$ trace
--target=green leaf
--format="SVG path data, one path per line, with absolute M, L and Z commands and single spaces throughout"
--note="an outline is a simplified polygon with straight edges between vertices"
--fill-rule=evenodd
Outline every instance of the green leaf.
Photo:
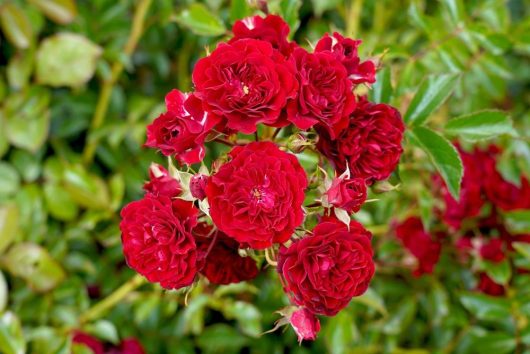
M 404 299 L 392 313 L 392 314 L 388 321 L 385 322 L 382 329 L 384 333 L 391 335 L 397 335 L 403 332 L 407 328 L 414 317 L 416 313 L 417 307 L 417 303 L 415 298 L 411 297 Z
M 507 260 L 497 263 L 485 261 L 483 262 L 486 272 L 490 278 L 492 278 L 496 283 L 506 285 L 510 279 L 512 274 L 511 263 Z
M 19 233 L 19 213 L 18 209 L 15 204 L 9 204 L 5 205 L 0 205 L 0 254 L 2 254 L 7 248 L 17 237 Z
M 35 52 L 33 48 L 32 49 L 22 50 L 15 55 L 11 58 L 7 67 L 7 78 L 10 86 L 16 90 L 20 90 L 27 85 L 34 67 L 35 57 Z
M 8 139 L 12 145 L 33 152 L 37 151 L 45 141 L 48 135 L 50 118 L 50 112 L 48 108 L 50 97 L 50 92 L 42 87 L 32 86 L 28 90 L 11 95 L 6 99 L 4 108 L 5 120 L 5 132 Z
M 515 248 L 515 249 L 518 253 L 525 257 L 526 259 L 530 261 L 530 245 L 529 243 L 521 242 L 514 242 L 510 244 Z
M 0 317 L 0 352 L 7 354 L 22 354 L 26 353 L 26 344 L 23 335 L 21 324 L 18 318 L 11 312 L 4 312 Z
M 96 175 L 89 173 L 80 165 L 76 165 L 65 168 L 63 178 L 64 188 L 75 202 L 84 207 L 91 209 L 108 209 L 110 206 L 110 199 L 107 187 L 102 179 Z
M 8 302 L 9 290 L 4 276 L 2 272 L 0 270 L 0 313 L 3 313 L 6 307 Z
M 239 352 L 241 348 L 248 344 L 249 340 L 227 324 L 216 324 L 206 328 L 202 334 L 197 337 L 197 345 L 203 352 L 208 354 L 213 353 L 235 353 Z
M 230 6 L 230 19 L 232 23 L 236 21 L 237 20 L 242 19 L 250 15 L 251 14 L 251 10 L 249 6 L 249 4 L 247 0 L 232 0 Z
M 77 13 L 76 5 L 74 0 L 30 0 L 28 1 L 37 7 L 49 18 L 57 23 L 62 24 L 67 24 L 73 21 Z
M 79 212 L 79 208 L 69 193 L 64 188 L 57 184 L 52 182 L 49 182 L 45 184 L 43 188 L 45 200 L 48 212 L 56 219 L 64 221 L 70 221 L 75 219 Z
M 515 234 L 520 233 L 530 233 L 530 210 L 518 210 L 514 211 L 503 213 L 505 219 L 505 223 L 510 231 Z
M 179 14 L 176 19 L 181 25 L 189 29 L 193 32 L 199 35 L 210 36 L 218 36 L 223 34 L 227 31 L 221 19 L 210 11 L 205 5 L 198 3 L 193 3 Z
M 413 126 L 417 126 L 423 124 L 432 113 L 441 106 L 450 95 L 456 86 L 459 79 L 459 74 L 445 74 L 443 75 L 427 77 L 420 85 L 417 92 L 412 100 L 404 117 L 405 122 Z
M 465 16 L 465 9 L 462 0 L 442 0 L 443 5 L 444 5 L 448 12 L 454 25 L 464 22 Z
M 340 0 L 312 0 L 312 2 L 315 14 L 316 15 L 320 17 L 326 10 L 329 10 L 335 8 L 340 4 Z
M 383 298 L 374 290 L 372 288 L 368 288 L 368 289 L 363 295 L 353 298 L 351 302 L 355 302 L 363 304 L 378 311 L 382 316 L 387 316 L 388 314 Z
M 18 190 L 20 186 L 20 177 L 16 169 L 8 163 L 0 161 L 0 196 L 10 196 L 15 194 Z
M 297 30 L 300 24 L 299 11 L 302 5 L 302 0 L 280 0 L 280 6 L 279 10 L 280 14 L 289 26 L 291 30 L 290 36 L 293 36 L 295 31 Z
M 476 353 L 487 353 L 504 354 L 513 353 L 517 345 L 517 340 L 513 334 L 511 334 L 500 332 L 494 332 L 490 331 L 483 336 L 474 338 L 474 343 L 473 348 Z
M 492 321 L 501 320 L 511 316 L 511 309 L 509 301 L 507 299 L 494 297 L 483 294 L 470 292 L 468 293 L 464 293 L 460 295 L 460 300 L 465 308 L 480 320 L 490 320 Z
M 30 20 L 28 18 L 25 12 L 12 2 L 9 2 L 0 6 L 0 24 L 4 34 L 11 43 L 18 48 L 25 49 L 29 47 L 33 39 L 33 31 Z
M 442 177 L 446 184 L 451 195 L 457 200 L 459 199 L 460 188 L 463 175 L 463 165 L 459 154 L 455 147 L 443 137 L 437 133 L 425 127 L 414 127 L 411 132 L 415 140 L 430 158 L 435 167 Z
M 96 67 L 97 60 L 102 52 L 101 48 L 86 38 L 80 35 L 71 33 L 58 33 L 43 40 L 40 45 L 37 54 L 36 76 L 37 82 L 55 87 L 65 86 L 76 87 L 82 86 L 90 80 L 94 74 Z
M 11 155 L 11 161 L 22 177 L 24 181 L 29 182 L 35 182 L 40 175 L 41 171 L 40 157 L 27 151 L 21 150 L 15 150 Z
M 342 311 L 328 320 L 322 334 L 324 338 L 329 353 L 334 354 L 339 354 L 348 352 L 348 348 L 351 348 L 357 333 L 354 320 L 348 311 Z
M 228 319 L 233 318 L 237 319 L 238 327 L 241 332 L 249 336 L 256 338 L 260 336 L 263 331 L 261 324 L 261 312 L 253 305 L 249 303 L 241 301 L 236 301 L 234 302 L 223 306 L 223 312 Z
M 99 320 L 94 323 L 89 325 L 85 328 L 87 332 L 101 339 L 106 342 L 109 342 L 114 344 L 118 344 L 119 338 L 118 332 L 115 326 L 112 322 L 105 320 Z
M 19 243 L 10 248 L 5 257 L 5 265 L 10 273 L 20 277 L 27 281 L 30 287 L 39 292 L 45 292 L 51 290 L 61 282 L 65 278 L 65 273 L 61 267 L 49 254 L 45 249 L 35 244 L 27 243 Z
M 476 141 L 490 139 L 505 134 L 511 134 L 515 133 L 512 122 L 506 113 L 499 111 L 487 110 L 489 111 L 482 111 L 452 119 L 445 125 L 445 132 L 448 134 L 458 136 L 470 141 Z
M 393 90 L 391 83 L 391 69 L 387 67 L 382 69 L 377 72 L 376 81 L 372 86 L 372 90 L 370 92 L 371 101 L 378 103 L 389 103 L 392 96 Z

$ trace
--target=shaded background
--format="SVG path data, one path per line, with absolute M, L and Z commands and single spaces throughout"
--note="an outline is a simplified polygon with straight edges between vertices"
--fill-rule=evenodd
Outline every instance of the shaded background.
M 434 275 L 413 278 L 405 256 L 390 229 L 393 218 L 408 211 L 417 197 L 430 195 L 424 177 L 433 169 L 428 163 L 417 165 L 414 151 L 406 149 L 400 171 L 403 189 L 382 196 L 356 216 L 374 231 L 378 270 L 370 291 L 334 318 L 322 319 L 323 328 L 317 341 L 298 346 L 293 330 L 260 336 L 279 317 L 272 312 L 288 304 L 273 271 L 263 272 L 254 283 L 215 287 L 202 283 L 188 295 L 188 307 L 184 306 L 184 292 L 166 292 L 156 285 L 143 285 L 112 306 L 89 309 L 124 284 L 135 283 L 134 273 L 124 264 L 118 227 L 120 207 L 139 197 L 151 161 L 164 162 L 155 152 L 141 148 L 145 140 L 145 126 L 163 110 L 163 96 L 173 88 L 191 90 L 191 71 L 196 60 L 225 36 L 234 20 L 260 12 L 245 0 L 176 1 L 56 0 L 0 0 L 0 352 L 5 353 L 83 353 L 83 347 L 70 348 L 71 329 L 81 329 L 113 344 L 130 335 L 139 339 L 149 353 L 227 353 L 243 351 L 249 353 L 494 353 L 530 353 L 530 305 L 530 276 L 520 275 L 505 299 L 475 294 L 471 272 L 444 256 Z M 502 160 L 503 174 L 515 181 L 522 172 L 530 176 L 530 150 L 528 142 L 530 90 L 530 2 L 526 0 L 377 0 L 338 1 L 334 0 L 269 0 L 269 11 L 283 15 L 299 44 L 314 43 L 326 32 L 335 31 L 363 40 L 362 57 L 384 55 L 380 81 L 391 83 L 393 94 L 382 98 L 404 111 L 425 74 L 460 73 L 460 80 L 453 96 L 432 118 L 430 125 L 435 129 L 452 117 L 490 107 L 509 111 L 522 138 L 497 141 L 506 148 Z

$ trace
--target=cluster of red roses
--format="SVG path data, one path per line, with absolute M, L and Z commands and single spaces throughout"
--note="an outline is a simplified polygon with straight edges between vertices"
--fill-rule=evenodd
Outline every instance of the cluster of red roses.
M 232 147 L 231 152 L 213 162 L 210 172 L 202 165 L 201 172 L 192 176 L 171 167 L 169 171 L 158 165 L 152 165 L 144 199 L 128 204 L 122 211 L 121 229 L 124 254 L 129 265 L 149 280 L 169 289 L 177 289 L 191 285 L 200 274 L 216 285 L 253 279 L 259 272 L 258 264 L 264 254 L 270 264 L 276 264 L 282 283 L 294 306 L 284 311 L 287 321 L 292 324 L 301 339 L 314 339 L 319 327 L 315 314 L 332 316 L 348 305 L 351 299 L 365 292 L 374 273 L 373 253 L 370 234 L 361 224 L 350 220 L 350 214 L 359 210 L 366 199 L 367 189 L 373 182 L 388 178 L 399 162 L 404 127 L 399 111 L 387 105 L 373 103 L 353 93 L 357 85 L 374 83 L 376 66 L 374 60 L 360 61 L 357 51 L 360 41 L 344 38 L 338 34 L 324 36 L 310 52 L 287 39 L 289 27 L 279 16 L 268 15 L 264 18 L 257 16 L 235 22 L 232 37 L 196 63 L 193 73 L 194 93 L 182 93 L 174 89 L 166 97 L 167 110 L 148 126 L 146 146 L 154 148 L 186 165 L 202 162 L 205 155 L 205 142 L 223 143 Z M 309 182 L 305 171 L 294 154 L 285 151 L 287 138 L 278 138 L 272 131 L 284 128 L 306 138 L 309 130 L 318 136 L 317 142 L 308 140 L 304 144 L 326 157 L 340 177 L 325 182 L 326 187 L 317 203 L 322 209 L 317 226 L 310 232 L 303 227 L 305 216 L 304 201 Z M 321 173 L 314 173 L 310 180 L 312 185 L 325 184 Z M 253 134 L 257 141 L 244 140 L 245 134 Z
M 510 253 L 514 251 L 513 242 L 530 242 L 530 235 L 516 234 L 509 233 L 502 213 L 522 209 L 530 209 L 530 183 L 526 177 L 521 176 L 520 185 L 516 185 L 505 179 L 497 168 L 501 149 L 495 145 L 491 145 L 484 149 L 476 147 L 470 152 L 457 145 L 464 167 L 464 173 L 459 201 L 453 198 L 439 176 L 434 177 L 435 192 L 444 202 L 442 207 L 436 208 L 435 213 L 441 219 L 441 223 L 435 223 L 430 232 L 425 229 L 420 218 L 410 217 L 396 227 L 396 234 L 403 244 L 417 260 L 417 266 L 413 273 L 418 276 L 427 273 L 432 273 L 439 259 L 443 243 L 452 243 L 456 248 L 460 261 L 466 263 L 473 257 L 477 257 L 482 261 L 497 264 L 504 261 Z M 505 293 L 504 285 L 496 283 L 484 270 L 475 266 L 478 279 L 477 289 L 490 295 L 500 296 Z

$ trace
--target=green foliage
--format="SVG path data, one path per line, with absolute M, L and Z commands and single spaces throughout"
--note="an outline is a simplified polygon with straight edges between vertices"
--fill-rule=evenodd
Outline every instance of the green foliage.
M 322 332 L 315 342 L 298 345 L 292 329 L 261 336 L 280 317 L 272 313 L 289 303 L 272 269 L 264 270 L 255 283 L 214 287 L 202 282 L 189 291 L 168 292 L 155 285 L 141 283 L 124 264 L 118 227 L 119 211 L 124 204 L 139 197 L 151 161 L 163 163 L 162 157 L 141 147 L 145 140 L 145 127 L 163 108 L 164 95 L 173 88 L 190 91 L 193 64 L 227 34 L 234 20 L 259 13 L 254 1 L 220 1 L 0 0 L 0 240 L 0 353 L 86 353 L 86 347 L 71 344 L 71 330 L 80 329 L 112 344 L 131 336 L 138 337 L 149 353 L 234 353 L 244 350 L 251 353 L 385 353 L 394 354 L 449 353 L 453 354 L 530 352 L 530 275 L 530 249 L 527 243 L 513 243 L 517 272 L 506 262 L 473 265 L 501 283 L 510 284 L 506 297 L 496 298 L 478 293 L 470 269 L 463 269 L 453 257 L 443 256 L 433 276 L 411 277 L 410 265 L 390 229 L 393 221 L 413 213 L 421 216 L 426 227 L 436 231 L 432 210 L 438 205 L 437 192 L 432 190 L 432 173 L 440 173 L 453 196 L 458 197 L 463 170 L 461 160 L 450 142 L 458 138 L 465 149 L 473 142 L 485 147 L 490 141 L 503 146 L 502 174 L 517 184 L 522 174 L 530 177 L 530 116 L 528 112 L 530 77 L 530 5 L 527 0 L 440 0 L 323 1 L 269 0 L 269 11 L 282 15 L 291 26 L 291 36 L 303 45 L 315 43 L 326 32 L 336 31 L 363 39 L 360 56 L 377 58 L 382 62 L 377 81 L 368 93 L 372 101 L 392 104 L 400 110 L 408 127 L 400 169 L 389 179 L 395 190 L 374 196 L 376 200 L 355 216 L 374 232 L 377 272 L 369 291 L 334 318 L 322 318 Z M 503 214 L 512 233 L 530 233 L 529 211 L 517 211 Z M 303 166 L 315 166 L 315 155 L 307 151 L 299 155 Z M 108 307 L 105 300 L 119 288 L 124 295 Z M 216 147 L 208 152 L 208 160 L 223 154 L 225 150 Z M 96 146 L 93 159 L 86 151 L 89 144 Z

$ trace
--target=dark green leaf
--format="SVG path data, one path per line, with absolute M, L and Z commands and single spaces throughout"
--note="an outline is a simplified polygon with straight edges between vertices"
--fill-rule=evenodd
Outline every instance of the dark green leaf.
M 372 90 L 370 92 L 371 97 L 371 101 L 378 103 L 389 103 L 392 96 L 393 90 L 391 83 L 391 70 L 388 66 L 378 71 L 376 81 L 372 86 Z
M 423 124 L 427 119 L 437 108 L 441 106 L 450 95 L 454 89 L 460 76 L 456 74 L 443 74 L 445 75 L 433 76 L 429 76 L 423 81 L 411 102 L 403 119 L 410 125 L 417 126 Z
M 242 19 L 250 15 L 251 14 L 251 10 L 249 6 L 249 2 L 246 0 L 232 0 L 230 6 L 230 18 L 231 22 L 235 22 L 237 20 Z
M 478 353 L 486 353 L 505 354 L 512 353 L 516 347 L 517 341 L 514 335 L 512 334 L 500 332 L 490 332 L 481 337 L 475 338 L 474 343 L 474 349 Z
M 511 316 L 511 309 L 510 304 L 507 299 L 494 297 L 478 293 L 464 293 L 460 295 L 460 300 L 466 309 L 479 319 L 484 320 L 490 320 L 492 321 L 504 319 Z
M 443 137 L 437 133 L 425 127 L 416 127 L 411 132 L 414 138 L 422 149 L 425 151 L 444 180 L 452 196 L 458 200 L 460 191 L 462 176 L 463 178 L 463 167 L 462 162 L 456 148 Z
M 506 113 L 499 111 L 482 111 L 452 119 L 445 125 L 445 131 L 449 134 L 459 136 L 470 141 L 475 141 L 489 139 L 505 134 L 515 134 L 511 120 Z

